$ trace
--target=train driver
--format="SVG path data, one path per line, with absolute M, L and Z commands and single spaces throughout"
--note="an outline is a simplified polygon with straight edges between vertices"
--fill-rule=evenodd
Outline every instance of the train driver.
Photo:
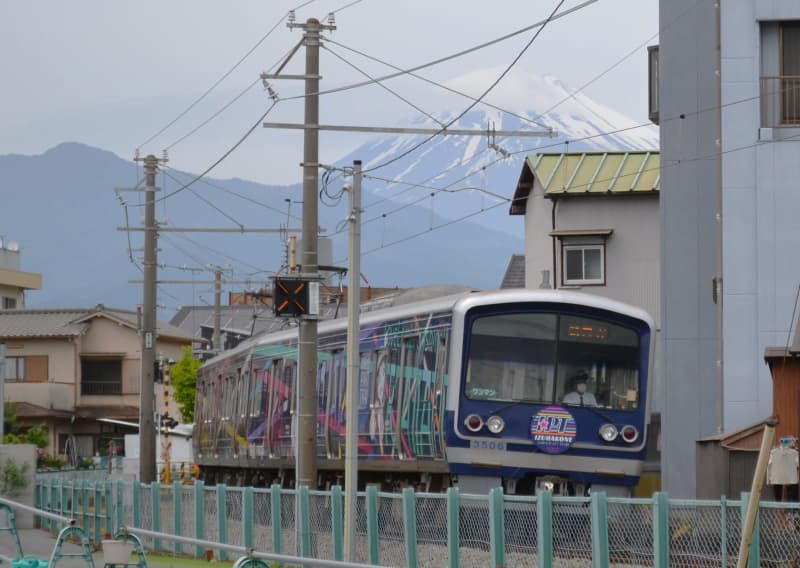
M 568 379 L 568 386 L 573 390 L 565 395 L 562 401 L 564 404 L 582 406 L 588 406 L 597 407 L 598 405 L 594 394 L 587 391 L 588 373 L 585 371 L 580 371 Z

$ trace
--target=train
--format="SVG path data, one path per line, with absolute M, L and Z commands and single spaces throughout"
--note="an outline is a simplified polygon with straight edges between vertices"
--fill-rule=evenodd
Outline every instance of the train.
M 424 491 L 441 491 L 452 485 L 467 493 L 484 493 L 499 485 L 509 494 L 527 495 L 546 490 L 558 495 L 586 495 L 598 489 L 613 495 L 628 495 L 641 475 L 646 449 L 654 343 L 654 321 L 644 310 L 610 299 L 574 291 L 515 289 L 467 292 L 387 307 L 360 314 L 357 424 L 359 487 L 372 483 L 387 491 L 411 486 Z M 205 362 L 198 372 L 193 437 L 194 455 L 203 480 L 211 484 L 293 486 L 296 449 L 296 388 L 298 372 L 298 328 L 259 335 Z M 343 483 L 346 424 L 346 317 L 318 323 L 316 466 L 318 487 L 324 488 Z

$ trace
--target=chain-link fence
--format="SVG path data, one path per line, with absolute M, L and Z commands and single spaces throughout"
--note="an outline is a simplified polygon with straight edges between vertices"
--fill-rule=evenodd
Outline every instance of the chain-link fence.
M 606 498 L 601 492 L 585 498 L 504 495 L 498 488 L 487 495 L 466 495 L 453 488 L 444 493 L 382 493 L 371 487 L 356 496 L 353 538 L 356 562 L 395 566 L 448 566 L 455 568 L 546 566 L 592 567 L 600 557 L 603 566 L 656 567 L 735 566 L 748 500 L 693 501 L 668 499 L 662 492 L 651 499 Z M 95 544 L 127 525 L 165 534 L 164 538 L 144 537 L 145 548 L 199 557 L 211 553 L 199 546 L 171 542 L 167 534 L 252 548 L 262 552 L 300 555 L 340 561 L 344 553 L 344 495 L 339 487 L 331 491 L 285 490 L 277 486 L 269 488 L 208 487 L 199 482 L 192 485 L 149 485 L 128 481 L 90 481 L 49 477 L 37 479 L 37 508 L 74 519 Z M 763 566 L 800 566 L 800 503 L 761 503 L 751 548 L 751 561 Z M 40 519 L 41 528 L 57 532 L 56 522 Z

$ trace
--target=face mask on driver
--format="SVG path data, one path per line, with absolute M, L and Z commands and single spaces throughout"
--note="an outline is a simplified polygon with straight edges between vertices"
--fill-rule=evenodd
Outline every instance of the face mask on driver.
M 577 392 L 581 394 L 585 393 L 587 389 L 587 387 L 586 383 L 578 383 L 576 387 Z

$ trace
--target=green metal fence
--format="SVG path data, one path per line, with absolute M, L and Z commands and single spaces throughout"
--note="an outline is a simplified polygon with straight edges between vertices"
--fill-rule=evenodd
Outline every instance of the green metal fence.
M 450 568 L 538 566 L 632 567 L 735 566 L 747 504 L 747 494 L 739 500 L 702 501 L 670 500 L 665 493 L 656 493 L 652 499 L 607 498 L 602 492 L 587 498 L 565 498 L 542 494 L 535 497 L 505 496 L 499 488 L 486 495 L 465 495 L 453 488 L 442 494 L 415 493 L 409 488 L 400 493 L 382 493 L 371 487 L 357 496 L 355 526 L 356 562 L 415 568 L 419 566 L 446 566 Z M 343 492 L 337 486 L 330 491 L 286 490 L 276 486 L 270 488 L 206 487 L 201 481 L 193 485 L 149 485 L 128 481 L 89 481 L 48 477 L 37 480 L 36 504 L 39 509 L 74 518 L 96 544 L 123 525 L 169 534 L 250 547 L 260 551 L 336 560 L 343 560 Z M 751 554 L 751 566 L 796 566 L 800 561 L 800 503 L 761 503 Z M 144 538 L 146 548 L 201 557 L 206 550 L 165 539 Z M 54 532 L 58 529 L 53 522 L 42 520 L 40 526 Z

